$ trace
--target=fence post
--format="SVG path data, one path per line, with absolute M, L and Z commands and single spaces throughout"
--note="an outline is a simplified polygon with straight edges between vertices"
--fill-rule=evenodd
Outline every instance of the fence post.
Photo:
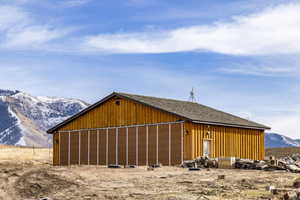
M 148 126 L 146 126 L 146 165 L 149 165 L 148 158 Z
M 138 149 L 139 151 L 138 144 L 138 125 L 136 128 L 136 164 L 138 167 Z
M 158 136 L 159 128 L 157 124 L 156 127 L 156 163 L 158 166 L 159 163 L 159 161 L 158 156 L 159 154 L 158 149 L 159 151 L 158 146 L 159 144 L 158 143 L 159 139 L 158 141 Z
M 171 124 L 169 124 L 169 166 L 171 166 Z

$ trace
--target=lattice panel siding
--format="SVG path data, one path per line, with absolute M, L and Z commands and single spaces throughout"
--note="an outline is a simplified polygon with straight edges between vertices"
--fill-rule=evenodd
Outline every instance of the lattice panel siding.
M 79 132 L 72 132 L 74 133 L 70 133 L 70 144 L 71 142 L 70 149 L 70 164 L 72 165 L 79 164 L 79 158 L 78 160 L 79 156 Z
M 158 158 L 159 163 L 164 164 L 162 165 L 167 165 L 171 164 L 169 162 L 169 125 L 163 125 L 159 127 L 159 135 L 158 143 L 158 147 L 159 151 Z
M 69 134 L 67 133 L 63 133 L 59 135 L 60 139 L 60 150 L 59 154 L 60 164 L 63 165 L 68 165 L 68 148 Z
M 136 138 L 137 132 L 137 127 L 132 127 L 134 128 L 128 128 L 128 164 L 131 165 L 137 165 L 137 156 L 138 156 L 136 152 L 137 148 L 137 136 Z
M 90 150 L 89 152 L 90 160 L 89 164 L 93 165 L 97 165 L 98 164 L 97 161 L 97 157 L 98 153 L 97 152 L 97 133 L 98 135 L 97 131 L 93 130 L 95 131 L 90 131 Z
M 122 128 L 118 129 L 118 164 L 120 165 L 124 165 L 128 164 L 126 162 L 126 128 Z
M 109 129 L 108 132 L 108 164 L 117 164 L 117 160 L 116 158 L 117 154 L 116 147 L 117 149 L 116 144 L 116 129 Z
M 106 165 L 107 163 L 106 155 L 107 153 L 107 130 L 99 130 L 99 165 Z
M 182 153 L 181 155 L 182 150 L 181 139 L 181 124 L 175 124 L 171 126 L 171 164 L 174 165 L 181 162 L 182 158 Z
M 181 164 L 183 152 L 183 123 L 171 123 L 169 124 L 156 124 L 128 127 L 120 127 L 103 129 L 99 129 L 64 132 L 59 132 L 60 142 L 59 146 L 60 160 L 60 165 L 74 165 L 78 164 L 83 165 L 105 165 L 109 164 L 130 165 L 151 165 L 160 163 L 164 165 L 176 165 Z
M 150 165 L 157 164 L 156 154 L 157 148 L 157 141 L 156 134 L 157 126 L 149 126 L 148 129 L 148 164 Z
M 85 165 L 89 164 L 88 163 L 88 131 L 82 131 L 80 134 L 80 162 L 78 163 Z
M 146 127 L 138 127 L 138 165 L 145 165 L 147 164 L 146 147 Z

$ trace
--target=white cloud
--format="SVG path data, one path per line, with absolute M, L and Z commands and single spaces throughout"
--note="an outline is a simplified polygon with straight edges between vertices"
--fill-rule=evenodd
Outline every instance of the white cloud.
M 244 64 L 242 65 L 236 65 L 228 67 L 221 67 L 218 71 L 230 74 L 252 75 L 257 76 L 281 76 L 279 77 L 287 76 L 291 77 L 292 76 L 299 76 L 300 74 L 300 67 L 298 66 L 287 66 L 289 65 L 282 66 L 278 66 L 268 65 L 262 66 L 261 64 L 253 65 Z
M 88 3 L 92 1 L 90 0 L 66 0 L 62 2 L 62 5 L 68 7 L 74 7 L 83 5 Z
M 266 132 L 273 132 L 277 133 L 296 139 L 300 139 L 300 132 L 298 128 L 300 121 L 300 104 L 295 100 L 299 96 L 293 96 L 294 100 L 288 100 L 282 92 L 278 91 L 280 94 L 277 96 L 282 96 L 278 102 L 278 97 L 273 94 L 268 94 L 269 100 L 264 97 L 260 97 L 256 95 L 253 98 L 260 99 L 258 103 L 248 103 L 252 101 L 250 100 L 245 104 L 241 107 L 237 108 L 233 108 L 234 112 L 232 113 L 236 113 L 243 117 L 247 118 L 247 114 L 239 114 L 243 112 L 248 114 L 250 120 L 259 122 L 268 126 L 272 128 Z M 249 99 L 250 97 L 245 98 Z
M 37 47 L 50 41 L 54 39 L 60 38 L 71 32 L 71 29 L 59 28 L 54 27 L 56 26 L 46 25 L 41 25 L 34 20 L 30 14 L 20 7 L 16 6 L 10 6 L 6 5 L 4 6 L 0 6 L 0 41 L 1 41 L 0 45 L 0 49 L 31 49 Z
M 32 26 L 24 28 L 22 31 L 11 31 L 7 33 L 7 37 L 6 42 L 2 45 L 6 48 L 16 48 L 21 47 L 19 48 L 25 47 L 29 47 L 29 46 L 33 47 L 37 45 L 40 45 L 51 40 L 62 37 L 68 33 L 68 30 L 66 30 L 52 29 L 46 26 Z
M 280 56 L 274 55 L 272 56 L 264 56 L 252 57 L 246 62 L 241 60 L 239 63 L 225 64 L 221 68 L 220 66 L 217 71 L 230 74 L 251 75 L 257 76 L 276 77 L 300 77 L 300 59 L 295 55 L 282 55 Z
M 172 30 L 159 30 L 155 32 L 121 33 L 111 34 L 103 34 L 87 37 L 82 47 L 86 51 L 94 51 L 114 53 L 160 53 L 190 51 L 209 51 L 226 54 L 235 55 L 257 55 L 280 54 L 300 54 L 300 4 L 288 4 L 270 8 L 259 13 L 246 16 L 241 16 L 233 17 L 231 22 L 218 22 L 212 25 L 204 25 L 180 28 Z
M 2 30 L 3 31 L 4 31 L 8 29 L 18 23 L 20 25 L 26 25 L 30 21 L 26 13 L 19 8 L 18 7 L 8 6 L 0 6 L 0 14 L 1 12 L 0 19 L 0 34 Z
M 299 139 L 300 137 L 300 133 L 298 127 L 299 127 L 300 119 L 300 115 L 287 115 L 283 116 L 272 117 L 269 119 L 265 120 L 268 124 L 272 125 L 272 129 L 271 132 L 282 134 L 295 139 Z

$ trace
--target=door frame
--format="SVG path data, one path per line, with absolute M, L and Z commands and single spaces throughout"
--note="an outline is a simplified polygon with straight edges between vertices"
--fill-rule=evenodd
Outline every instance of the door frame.
M 203 147 L 202 152 L 203 150 L 202 155 L 203 156 L 205 156 L 204 151 L 204 143 L 207 142 L 209 143 L 209 153 L 208 157 L 212 157 L 213 154 L 212 150 L 213 152 L 213 139 L 205 138 L 204 137 L 202 145 Z

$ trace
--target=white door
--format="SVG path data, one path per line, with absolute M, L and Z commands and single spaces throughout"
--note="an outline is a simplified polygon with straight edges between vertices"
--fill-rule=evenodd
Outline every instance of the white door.
M 203 143 L 203 155 L 206 156 L 210 156 L 211 152 L 210 153 L 211 147 L 211 141 L 207 140 L 204 140 Z

